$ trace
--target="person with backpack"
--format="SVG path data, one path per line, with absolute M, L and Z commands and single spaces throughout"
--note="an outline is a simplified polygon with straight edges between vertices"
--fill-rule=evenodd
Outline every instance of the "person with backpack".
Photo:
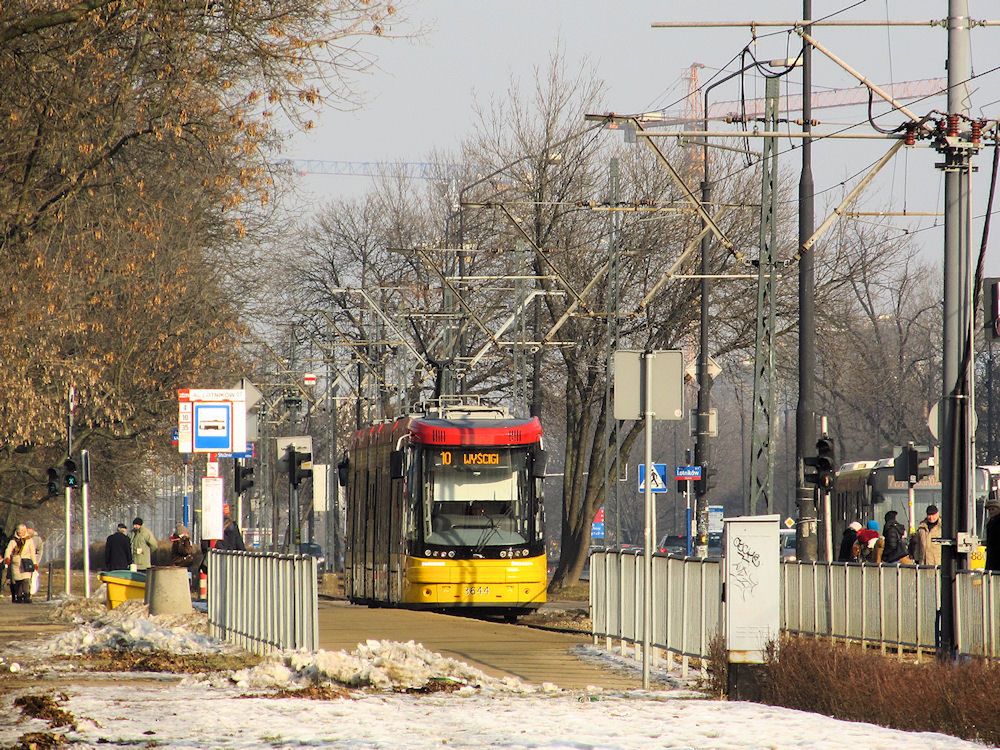
M 856 562 L 857 558 L 854 553 L 858 533 L 862 528 L 860 522 L 854 521 L 848 525 L 843 534 L 837 557 L 837 562 Z
M 880 538 L 878 522 L 874 520 L 869 520 L 865 528 L 857 532 L 853 553 L 856 560 L 865 563 L 872 563 L 876 562 L 876 545 Z
M 896 511 L 890 510 L 885 515 L 884 530 L 882 540 L 881 556 L 879 562 L 887 564 L 901 564 L 908 555 L 908 550 L 906 542 L 906 528 L 896 520 L 898 515 Z
M 911 538 L 912 549 L 910 555 L 916 564 L 936 566 L 941 564 L 941 545 L 933 541 L 941 538 L 941 527 L 939 510 L 936 505 L 932 504 L 927 506 L 925 518 L 920 522 L 916 532 Z

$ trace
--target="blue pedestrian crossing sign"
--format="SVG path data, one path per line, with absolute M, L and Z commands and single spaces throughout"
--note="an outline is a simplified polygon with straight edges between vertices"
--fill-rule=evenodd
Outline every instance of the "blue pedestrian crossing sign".
M 667 465 L 664 463 L 651 463 L 653 470 L 650 483 L 652 493 L 667 493 Z M 638 492 L 645 493 L 646 466 L 644 463 L 638 465 Z

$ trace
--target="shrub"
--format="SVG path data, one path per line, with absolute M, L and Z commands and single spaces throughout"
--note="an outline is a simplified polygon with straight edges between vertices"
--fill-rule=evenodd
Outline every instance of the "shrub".
M 992 746 L 1000 745 L 1000 701 L 996 688 L 1000 681 L 1000 663 L 979 659 L 967 659 L 952 663 L 929 660 L 921 662 L 905 661 L 872 650 L 805 638 L 782 637 L 779 650 L 770 649 L 764 683 L 765 703 L 819 713 L 841 719 L 866 722 L 907 731 L 933 731 L 982 742 Z

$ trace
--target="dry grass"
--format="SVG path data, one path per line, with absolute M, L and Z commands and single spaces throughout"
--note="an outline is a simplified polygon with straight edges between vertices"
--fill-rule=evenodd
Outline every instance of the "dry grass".
M 68 657 L 71 661 L 82 663 L 87 669 L 104 672 L 149 672 L 187 674 L 237 670 L 255 666 L 260 663 L 261 657 L 247 653 L 176 654 L 164 651 L 137 651 L 131 650 L 119 651 L 108 649 L 80 656 Z
M 25 716 L 47 721 L 51 727 L 66 726 L 76 730 L 76 721 L 74 716 L 60 707 L 59 703 L 69 700 L 65 693 L 60 693 L 55 696 L 48 694 L 23 695 L 15 699 L 14 706 L 19 708 Z
M 581 580 L 574 583 L 569 583 L 558 589 L 549 591 L 547 597 L 549 601 L 585 601 L 589 602 L 590 587 L 588 581 Z
M 330 701 L 328 700 L 351 699 L 351 694 L 345 689 L 330 685 L 311 685 L 305 688 L 280 690 L 276 692 L 263 694 L 250 694 L 239 696 L 243 698 L 287 698 Z
M 30 732 L 21 735 L 16 745 L 7 746 L 2 750 L 50 750 L 63 747 L 69 743 L 64 734 L 45 732 Z
M 784 637 L 777 654 L 772 653 L 767 663 L 764 690 L 766 703 L 813 712 L 851 721 L 861 721 L 908 731 L 938 732 L 995 746 L 1000 745 L 1000 697 L 996 694 L 1000 680 L 1000 664 L 983 660 L 967 660 L 955 663 L 901 661 L 874 651 L 804 638 Z
M 718 632 L 709 640 L 709 657 L 705 665 L 708 676 L 704 688 L 710 695 L 721 698 L 726 696 L 728 688 L 728 664 L 725 643 L 725 636 Z

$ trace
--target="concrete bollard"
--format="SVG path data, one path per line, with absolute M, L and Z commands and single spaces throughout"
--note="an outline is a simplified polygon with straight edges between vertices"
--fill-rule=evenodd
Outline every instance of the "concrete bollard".
M 167 614 L 185 614 L 193 610 L 191 600 L 187 571 L 185 567 L 157 566 L 149 569 L 146 586 L 146 598 L 150 614 L 154 615 Z

